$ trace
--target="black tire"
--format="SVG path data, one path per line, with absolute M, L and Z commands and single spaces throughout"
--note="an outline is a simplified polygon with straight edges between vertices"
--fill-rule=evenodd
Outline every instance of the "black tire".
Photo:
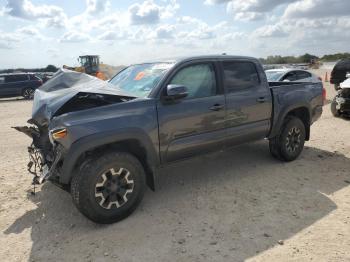
M 293 116 L 288 116 L 285 120 L 280 131 L 279 135 L 269 140 L 269 146 L 271 154 L 276 158 L 283 161 L 293 161 L 299 156 L 303 149 L 306 135 L 304 123 L 298 118 Z
M 29 100 L 33 99 L 35 90 L 32 88 L 26 88 L 22 91 L 22 95 L 25 99 Z
M 336 98 L 334 98 L 331 103 L 331 112 L 334 117 L 339 117 L 340 115 L 340 111 L 336 108 L 337 102 L 336 103 Z
M 79 211 L 91 220 L 97 223 L 106 224 L 117 222 L 129 216 L 136 208 L 141 201 L 143 197 L 145 189 L 145 173 L 142 165 L 136 157 L 128 153 L 122 152 L 109 152 L 100 156 L 87 159 L 81 166 L 73 176 L 71 184 L 71 193 L 73 201 Z M 119 180 L 119 182 L 113 181 L 114 178 Z M 131 189 L 133 192 L 126 192 Z M 127 195 L 127 201 L 124 200 Z

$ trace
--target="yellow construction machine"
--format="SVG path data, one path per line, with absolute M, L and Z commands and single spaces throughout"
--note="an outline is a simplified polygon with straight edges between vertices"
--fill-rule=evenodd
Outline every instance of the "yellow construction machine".
M 100 71 L 100 65 L 99 56 L 97 55 L 86 55 L 82 56 L 79 56 L 78 61 L 81 65 L 77 67 L 71 67 L 64 65 L 63 68 L 71 70 L 88 74 L 96 77 L 103 80 L 106 80 L 106 77 L 103 72 Z

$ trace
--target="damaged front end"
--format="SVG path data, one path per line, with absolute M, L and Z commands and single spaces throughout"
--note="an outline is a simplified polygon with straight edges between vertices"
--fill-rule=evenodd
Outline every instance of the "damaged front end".
M 50 169 L 55 170 L 55 166 L 59 161 L 61 157 L 61 154 L 54 151 L 52 145 L 49 140 L 48 131 L 47 127 L 40 127 L 36 125 L 34 120 L 30 119 L 27 123 L 31 126 L 18 126 L 13 128 L 23 133 L 32 138 L 32 144 L 27 148 L 29 156 L 29 161 L 27 167 L 28 172 L 34 176 L 32 183 L 34 185 L 43 183 L 53 172 L 50 173 Z
M 66 70 L 60 70 L 52 79 L 47 82 L 35 92 L 31 119 L 27 121 L 30 126 L 18 126 L 14 128 L 32 138 L 32 142 L 28 149 L 29 157 L 28 170 L 30 174 L 34 175 L 33 180 L 34 185 L 43 183 L 44 181 L 49 180 L 59 185 L 59 178 L 63 161 L 66 154 L 67 148 L 62 142 L 65 137 L 61 135 L 67 135 L 67 128 L 60 126 L 56 126 L 52 124 L 52 120 L 61 116 L 74 112 L 100 107 L 131 100 L 135 98 L 109 83 L 82 73 Z

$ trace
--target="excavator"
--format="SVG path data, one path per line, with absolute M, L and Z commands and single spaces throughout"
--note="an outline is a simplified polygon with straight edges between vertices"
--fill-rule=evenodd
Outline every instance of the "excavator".
M 100 65 L 99 56 L 97 55 L 86 55 L 82 56 L 79 56 L 78 61 L 81 65 L 77 67 L 71 67 L 64 65 L 63 64 L 63 68 L 78 72 L 85 73 L 96 77 L 102 80 L 106 80 L 107 79 L 104 73 L 100 71 Z

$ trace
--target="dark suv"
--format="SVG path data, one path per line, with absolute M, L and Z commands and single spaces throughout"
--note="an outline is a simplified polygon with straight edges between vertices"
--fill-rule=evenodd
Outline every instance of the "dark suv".
M 9 74 L 0 74 L 0 97 L 9 97 L 22 96 L 26 99 L 32 99 L 34 94 L 35 89 L 42 85 L 43 81 L 38 77 L 31 73 L 11 73 Z

